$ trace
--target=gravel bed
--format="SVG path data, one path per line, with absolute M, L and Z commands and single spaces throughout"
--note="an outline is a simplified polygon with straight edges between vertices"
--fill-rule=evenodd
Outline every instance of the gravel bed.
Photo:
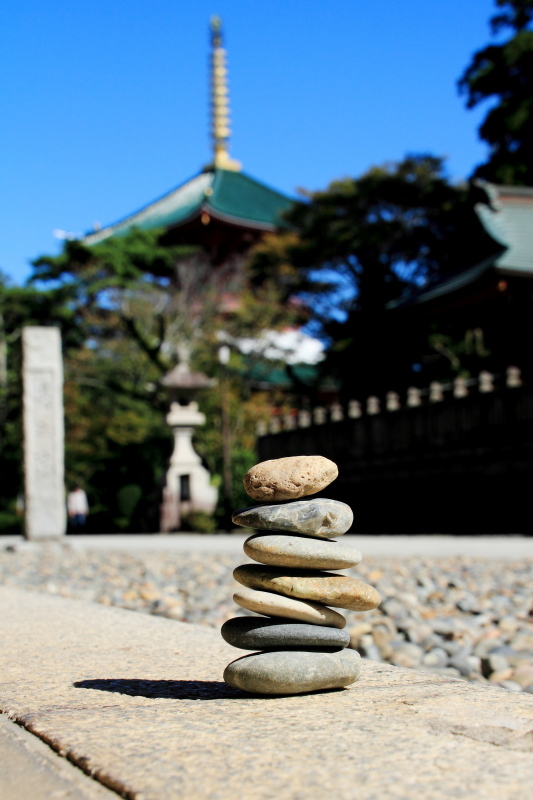
M 339 610 L 346 615 L 352 646 L 369 659 L 481 683 L 488 683 L 511 690 L 533 692 L 533 559 L 514 562 L 486 561 L 467 557 L 439 559 L 409 557 L 402 560 L 367 558 L 356 568 L 345 571 L 377 587 L 382 597 L 381 607 L 373 611 L 362 613 Z M 67 545 L 49 544 L 30 549 L 14 547 L 0 550 L 0 584 L 110 605 L 214 627 L 234 616 L 248 614 L 233 603 L 232 596 L 236 584 L 231 576 L 233 568 L 247 559 L 229 555 L 181 554 L 175 553 L 75 552 Z

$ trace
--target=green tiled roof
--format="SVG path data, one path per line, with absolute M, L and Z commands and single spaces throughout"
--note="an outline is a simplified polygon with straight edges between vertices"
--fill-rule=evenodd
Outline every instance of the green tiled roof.
M 280 387 L 287 388 L 294 385 L 294 381 L 291 377 L 285 365 L 281 366 L 264 362 L 260 362 L 253 365 L 249 377 L 254 384 L 261 388 L 269 388 Z M 299 381 L 309 386 L 314 384 L 319 374 L 317 365 L 303 364 L 298 364 L 291 367 L 293 373 Z
M 481 203 L 476 206 L 476 211 L 487 231 L 497 243 L 501 244 L 505 249 L 502 254 L 497 256 L 495 264 L 498 271 L 509 271 L 520 273 L 533 274 L 533 188 L 522 187 L 497 186 L 490 184 L 483 185 L 491 201 L 490 205 Z
M 533 275 L 533 188 L 527 187 L 498 186 L 483 182 L 479 182 L 486 192 L 489 202 L 476 204 L 475 209 L 486 231 L 500 248 L 494 255 L 447 279 L 429 286 L 418 294 L 407 300 L 398 299 L 387 304 L 389 309 L 420 304 L 445 296 L 475 282 L 491 269 L 499 273 L 509 273 L 519 275 Z
M 142 229 L 171 228 L 187 221 L 205 212 L 215 218 L 235 225 L 268 231 L 273 230 L 282 223 L 280 214 L 291 206 L 292 200 L 286 196 L 260 183 L 243 173 L 217 168 L 201 173 L 179 187 L 119 222 L 87 235 L 84 240 L 87 245 L 95 244 L 115 235 L 124 235 L 135 226 Z

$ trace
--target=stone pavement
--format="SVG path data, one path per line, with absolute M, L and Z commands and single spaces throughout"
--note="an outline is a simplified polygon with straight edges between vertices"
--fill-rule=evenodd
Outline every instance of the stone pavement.
M 400 557 L 425 556 L 432 558 L 443 558 L 457 556 L 467 556 L 476 558 L 513 560 L 524 558 L 533 558 L 533 538 L 519 535 L 462 536 L 440 535 L 380 535 L 348 534 L 340 540 L 355 545 L 365 557 L 374 556 Z M 70 535 L 61 541 L 76 550 L 99 550 L 103 549 L 133 551 L 141 550 L 181 552 L 185 553 L 196 552 L 235 554 L 242 554 L 242 545 L 251 532 L 245 533 L 236 532 L 231 534 L 132 534 Z M 27 542 L 20 536 L 0 536 L 0 547 L 33 547 L 35 543 Z
M 366 661 L 359 681 L 349 689 L 304 696 L 273 698 L 252 697 L 224 685 L 221 679 L 223 667 L 240 653 L 223 642 L 217 632 L 194 625 L 136 614 L 120 609 L 0 587 L 0 666 L 3 678 L 0 690 L 0 709 L 100 783 L 130 800 L 166 800 L 173 798 L 224 800 L 241 796 L 249 800 L 311 800 L 326 794 L 338 800 L 438 799 L 483 797 L 504 800 L 521 795 L 533 778 L 533 697 Z M 62 795 L 35 793 L 32 800 Z M 6 796 L 22 800 L 24 794 Z
M 64 758 L 57 754 L 39 739 L 11 721 L 4 715 L 0 715 L 0 797 L 5 800 L 66 800 L 116 800 L 117 795 L 90 778 Z

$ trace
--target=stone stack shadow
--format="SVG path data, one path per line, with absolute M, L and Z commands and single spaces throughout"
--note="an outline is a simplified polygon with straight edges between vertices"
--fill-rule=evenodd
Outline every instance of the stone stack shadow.
M 325 498 L 298 499 L 320 492 L 338 475 L 334 463 L 320 456 L 304 456 L 262 462 L 248 472 L 244 480 L 246 490 L 256 500 L 268 499 L 275 501 L 235 511 L 232 519 L 235 524 L 258 530 L 244 542 L 244 552 L 258 564 L 238 566 L 233 575 L 242 586 L 233 596 L 237 605 L 263 616 L 236 617 L 226 622 L 221 629 L 222 637 L 234 647 L 255 652 L 231 662 L 225 669 L 224 679 L 229 685 L 252 693 L 287 695 L 344 687 L 356 682 L 360 671 L 360 655 L 355 651 L 346 649 L 350 641 L 344 616 L 329 606 L 362 611 L 374 608 L 380 603 L 379 593 L 370 586 L 350 576 L 323 570 L 343 570 L 357 565 L 363 556 L 353 546 L 335 541 L 333 537 L 343 535 L 352 525 L 353 515 L 349 505 Z

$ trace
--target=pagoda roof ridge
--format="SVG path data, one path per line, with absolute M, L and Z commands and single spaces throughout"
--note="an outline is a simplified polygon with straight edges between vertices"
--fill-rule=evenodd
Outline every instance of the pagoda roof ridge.
M 126 235 L 134 226 L 145 230 L 158 228 L 171 229 L 205 213 L 224 222 L 265 231 L 273 231 L 283 223 L 280 214 L 289 208 L 293 200 L 280 192 L 258 181 L 245 173 L 210 165 L 204 170 L 145 206 L 115 223 L 88 234 L 83 239 L 85 244 L 94 245 L 110 237 Z

